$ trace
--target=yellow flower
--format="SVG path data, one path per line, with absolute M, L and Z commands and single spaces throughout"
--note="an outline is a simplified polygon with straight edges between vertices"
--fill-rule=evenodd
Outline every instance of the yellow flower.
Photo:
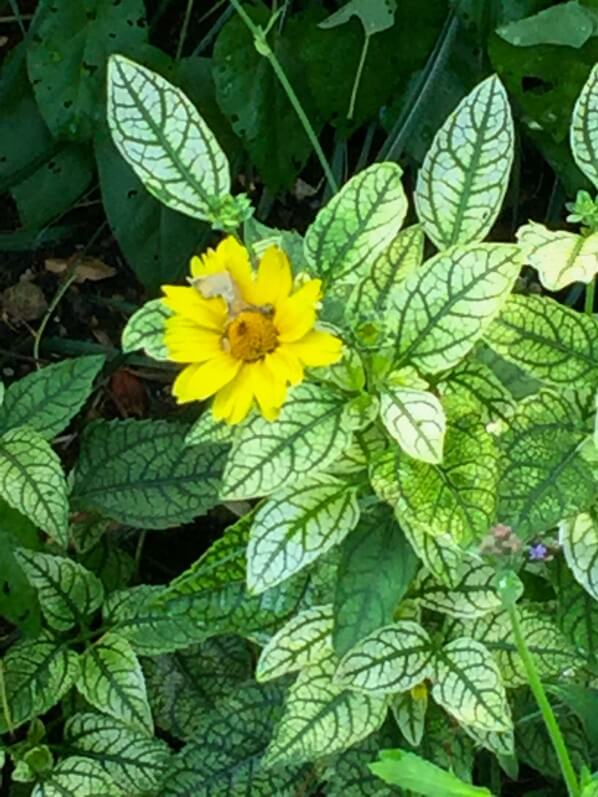
M 263 416 L 274 421 L 285 400 L 288 386 L 300 383 L 304 377 L 304 368 L 330 365 L 340 360 L 342 343 L 335 335 L 316 329 L 316 307 L 321 295 L 321 281 L 313 278 L 294 291 L 290 263 L 284 252 L 274 245 L 263 253 L 256 275 L 252 268 L 247 250 L 232 237 L 226 237 L 215 250 L 210 249 L 200 258 L 195 256 L 191 262 L 191 287 L 163 285 L 165 305 L 175 314 L 167 320 L 164 340 L 171 360 L 187 364 L 175 380 L 172 391 L 180 404 L 215 396 L 212 409 L 215 419 L 236 425 L 247 416 L 255 399 Z

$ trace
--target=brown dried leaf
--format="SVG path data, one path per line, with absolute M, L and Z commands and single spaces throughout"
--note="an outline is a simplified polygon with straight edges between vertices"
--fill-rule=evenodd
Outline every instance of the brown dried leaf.
M 113 276 L 117 273 L 115 268 L 108 265 L 98 258 L 92 257 L 80 257 L 76 254 L 69 258 L 65 259 L 61 258 L 48 258 L 45 262 L 45 267 L 47 271 L 56 274 L 61 274 L 65 273 L 76 259 L 78 260 L 75 270 L 75 282 L 80 283 L 88 281 L 95 282 L 104 280 Z

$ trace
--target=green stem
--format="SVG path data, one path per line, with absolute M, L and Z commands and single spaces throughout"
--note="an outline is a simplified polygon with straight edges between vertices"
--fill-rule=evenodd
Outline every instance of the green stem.
M 6 688 L 4 676 L 4 671 L 2 661 L 0 661 L 0 701 L 6 725 L 11 737 L 13 734 L 13 727 L 11 715 L 6 692 Z
M 254 44 L 259 54 L 267 59 L 284 90 L 305 131 L 324 172 L 327 181 L 334 194 L 338 191 L 338 186 L 314 129 L 306 114 L 279 61 L 267 42 L 266 36 L 263 30 L 257 26 L 243 8 L 239 0 L 230 0 L 231 4 L 235 9 L 251 33 L 254 39 Z
M 595 299 L 595 295 L 596 283 L 595 279 L 591 279 L 593 280 L 587 285 L 585 293 L 585 297 L 584 310 L 587 315 L 593 315 Z
M 352 120 L 354 115 L 355 106 L 358 92 L 368 52 L 370 39 L 370 35 L 366 34 L 365 36 L 360 58 L 353 84 L 347 116 L 347 120 Z
M 559 763 L 563 777 L 567 787 L 569 797 L 579 797 L 580 789 L 574 768 L 571 761 L 567 747 L 541 681 L 532 655 L 527 646 L 522 632 L 516 604 L 512 603 L 506 607 L 508 612 L 518 650 L 524 665 L 529 685 L 540 710 Z
M 67 291 L 77 277 L 76 269 L 74 267 L 71 272 L 60 287 L 49 306 L 47 311 L 35 335 L 33 350 L 33 356 L 39 368 L 39 351 L 42 337 L 49 321 L 56 308 Z
M 178 63 L 181 57 L 189 26 L 194 3 L 194 0 L 188 0 L 182 25 L 177 48 L 175 59 Z

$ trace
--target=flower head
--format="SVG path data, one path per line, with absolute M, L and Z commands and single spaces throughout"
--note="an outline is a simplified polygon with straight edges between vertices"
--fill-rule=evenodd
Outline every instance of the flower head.
M 294 290 L 291 268 L 286 254 L 276 246 L 269 247 L 262 256 L 256 274 L 252 268 L 247 250 L 232 237 L 227 237 L 217 247 L 192 260 L 190 286 L 163 286 L 165 304 L 174 314 L 167 320 L 164 341 L 171 360 L 186 364 L 174 382 L 173 392 L 179 403 L 201 400 L 214 396 L 213 413 L 215 419 L 234 424 L 241 422 L 248 414 L 255 400 L 263 416 L 274 421 L 285 400 L 288 386 L 300 383 L 304 377 L 304 368 L 330 365 L 340 360 L 342 345 L 340 339 L 328 332 L 316 329 L 316 312 L 321 293 L 321 281 L 310 279 Z

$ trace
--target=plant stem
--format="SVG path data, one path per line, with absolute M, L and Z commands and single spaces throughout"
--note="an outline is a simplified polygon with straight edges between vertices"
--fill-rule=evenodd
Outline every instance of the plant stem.
M 179 38 L 175 59 L 178 63 L 181 57 L 189 26 L 194 3 L 194 0 L 187 0 L 187 4 Z
M 591 279 L 593 280 L 587 285 L 585 292 L 585 297 L 584 310 L 586 314 L 592 316 L 594 309 L 596 283 L 595 279 Z
M 4 676 L 4 671 L 2 661 L 0 661 L 0 700 L 5 721 L 8 730 L 11 736 L 13 735 L 13 727 L 9 704 L 7 698 L 5 681 Z
M 349 108 L 347 114 L 347 119 L 352 121 L 354 114 L 356 100 L 368 52 L 370 39 L 370 35 L 366 34 L 364 40 L 359 62 L 355 76 L 350 99 Z
M 286 75 L 282 66 L 267 42 L 266 36 L 263 30 L 253 22 L 238 0 L 230 0 L 231 4 L 235 9 L 253 36 L 255 46 L 259 54 L 265 57 L 269 62 L 274 72 L 285 92 L 305 131 L 324 172 L 327 181 L 334 194 L 338 191 L 338 186 L 314 129 Z
M 575 771 L 572 764 L 566 744 L 559 727 L 555 716 L 537 671 L 533 657 L 528 649 L 522 632 L 516 604 L 512 603 L 506 607 L 509 615 L 517 647 L 525 668 L 528 682 L 540 710 L 559 763 L 563 777 L 567 787 L 569 797 L 579 797 L 580 789 Z

